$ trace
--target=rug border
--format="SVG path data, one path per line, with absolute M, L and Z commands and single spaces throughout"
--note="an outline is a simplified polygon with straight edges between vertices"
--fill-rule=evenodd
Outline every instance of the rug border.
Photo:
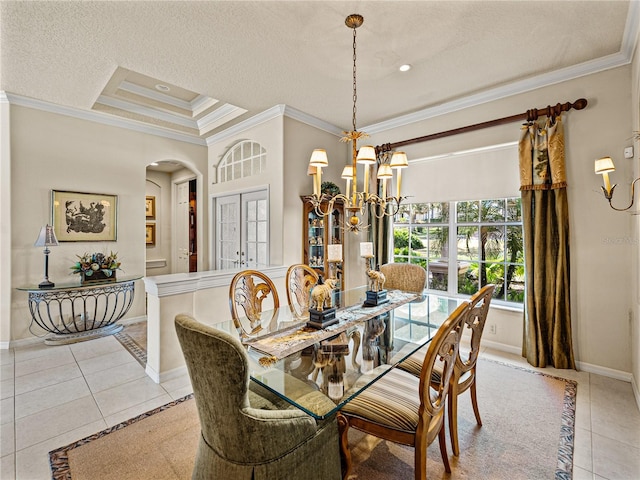
M 511 364 L 506 362 L 492 359 L 479 358 L 479 360 L 491 362 L 507 366 L 530 373 L 547 377 L 565 382 L 565 387 L 559 440 L 558 445 L 558 454 L 557 465 L 555 473 L 555 480 L 571 480 L 573 475 L 573 462 L 575 427 L 575 420 L 577 388 L 579 382 L 529 368 L 524 366 Z
M 565 382 L 558 451 L 557 465 L 555 473 L 555 480 L 571 480 L 573 471 L 573 460 L 575 429 L 575 419 L 577 388 L 577 382 L 572 380 L 531 369 L 526 367 L 492 359 L 480 358 L 479 360 L 491 362 L 519 370 Z M 72 480 L 68 459 L 68 451 L 78 447 L 158 413 L 191 399 L 195 397 L 193 393 L 151 410 L 113 426 L 49 452 L 49 459 L 52 476 L 52 480 Z
M 79 440 L 58 448 L 49 452 L 49 461 L 52 474 L 52 480 L 72 480 L 68 458 L 68 451 L 79 447 L 104 436 L 124 428 L 139 421 L 161 412 L 195 397 L 192 393 L 132 418 Z

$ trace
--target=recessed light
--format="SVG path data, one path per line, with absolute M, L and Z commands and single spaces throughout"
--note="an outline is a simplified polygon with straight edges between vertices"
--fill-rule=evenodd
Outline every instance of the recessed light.
M 399 68 L 400 71 L 403 72 L 409 71 L 412 67 L 410 64 L 403 64 L 405 65 L 401 65 Z
M 156 84 L 155 87 L 158 90 L 162 92 L 166 92 L 170 91 L 170 87 L 167 86 L 162 84 Z
M 160 164 L 157 162 L 153 162 L 148 165 L 152 166 L 157 166 Z

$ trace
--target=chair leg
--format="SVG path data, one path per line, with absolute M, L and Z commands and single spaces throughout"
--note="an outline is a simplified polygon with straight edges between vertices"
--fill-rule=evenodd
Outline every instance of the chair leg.
M 439 444 L 442 458 L 446 473 L 451 473 L 451 468 L 449 463 L 447 450 L 446 446 L 446 442 L 445 425 L 443 421 L 440 431 L 438 435 L 439 439 Z M 425 465 L 426 467 L 426 460 Z
M 457 413 L 458 393 L 457 389 L 453 388 L 450 392 L 448 398 L 448 418 L 449 428 L 452 450 L 454 456 L 459 456 L 458 428 L 457 427 Z
M 479 411 L 477 401 L 476 383 L 474 377 L 474 380 L 470 387 L 471 393 L 471 399 L 474 412 L 477 422 L 478 426 L 482 426 L 482 422 Z
M 348 433 L 349 425 L 348 418 L 340 412 L 336 415 L 339 433 L 340 448 L 341 466 L 343 480 L 347 480 L 349 476 L 352 464 L 352 459 L 348 443 Z

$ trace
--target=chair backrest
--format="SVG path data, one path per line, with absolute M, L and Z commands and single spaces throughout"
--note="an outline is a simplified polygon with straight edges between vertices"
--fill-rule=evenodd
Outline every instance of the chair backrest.
M 250 407 L 248 391 L 249 381 L 249 366 L 246 352 L 238 339 L 222 331 L 203 324 L 187 315 L 178 315 L 175 319 L 176 332 L 186 363 L 193 389 L 201 425 L 202 434 L 208 445 L 217 452 L 224 452 L 224 456 L 228 458 L 235 455 L 237 460 L 247 461 L 243 457 L 247 452 L 246 439 L 251 437 L 250 422 L 242 412 Z
M 229 292 L 229 305 L 233 322 L 241 337 L 245 337 L 260 330 L 262 317 L 263 305 L 263 301 L 272 295 L 272 302 L 273 314 L 269 321 L 270 322 L 276 318 L 279 305 L 279 300 L 278 293 L 275 286 L 269 277 L 260 271 L 252 270 L 245 270 L 236 274 L 231 281 Z M 240 321 L 240 317 L 245 317 L 249 320 L 250 328 L 248 332 L 244 329 Z
M 441 413 L 444 406 L 457 359 L 462 326 L 470 312 L 469 302 L 462 302 L 449 316 L 438 329 L 434 337 L 430 342 L 423 362 L 420 377 L 420 384 L 421 406 L 432 418 Z M 434 378 L 439 378 L 439 382 L 434 382 Z
M 427 277 L 426 270 L 419 265 L 406 263 L 391 263 L 380 266 L 380 270 L 384 275 L 386 279 L 384 287 L 387 289 L 395 289 L 418 293 L 422 293 L 425 288 Z
M 470 348 L 468 352 L 464 352 L 460 351 L 457 362 L 456 369 L 459 376 L 469 371 L 475 367 L 479 353 L 481 340 L 490 304 L 495 287 L 495 284 L 487 284 L 474 294 L 469 301 L 470 307 L 470 312 L 463 326 L 463 334 L 466 328 L 471 330 Z
M 317 284 L 319 277 L 318 273 L 313 269 L 307 265 L 303 264 L 293 264 L 288 270 L 285 277 L 286 285 L 287 300 L 290 308 L 295 317 L 300 319 L 308 317 L 309 313 L 310 295 L 310 290 Z

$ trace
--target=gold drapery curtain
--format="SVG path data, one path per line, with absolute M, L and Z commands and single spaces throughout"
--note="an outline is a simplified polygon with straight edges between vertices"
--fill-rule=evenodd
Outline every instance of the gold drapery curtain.
M 569 213 L 568 209 L 563 126 L 562 117 L 548 118 L 542 123 L 530 122 L 522 127 L 519 145 L 519 159 L 524 237 L 526 285 L 523 344 L 522 354 L 530 364 L 536 367 L 575 368 L 572 342 L 569 265 Z

